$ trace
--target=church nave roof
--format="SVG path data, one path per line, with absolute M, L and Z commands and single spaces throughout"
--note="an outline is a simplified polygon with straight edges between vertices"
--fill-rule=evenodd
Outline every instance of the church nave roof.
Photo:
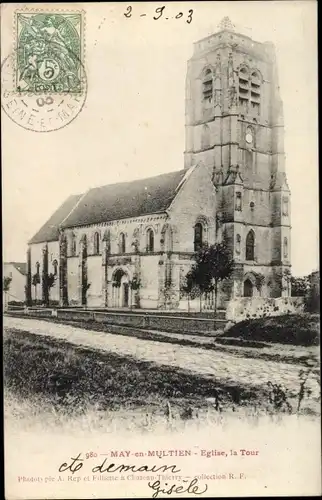
M 150 214 L 164 212 L 170 205 L 183 183 L 182 182 L 188 170 L 181 170 L 143 179 L 107 185 L 100 187 L 90 189 L 77 204 L 62 224 L 62 228 L 92 224 L 140 216 Z
M 70 196 L 54 213 L 28 243 L 32 244 L 58 240 L 60 227 L 64 228 L 98 223 L 163 212 L 168 209 L 176 195 L 189 175 L 191 170 L 184 169 L 179 171 L 171 172 L 148 178 L 102 186 L 90 189 L 84 194 Z

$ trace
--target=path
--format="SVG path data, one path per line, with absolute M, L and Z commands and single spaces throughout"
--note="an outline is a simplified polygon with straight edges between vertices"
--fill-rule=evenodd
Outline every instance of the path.
M 227 384 L 231 383 L 248 386 L 263 387 L 269 381 L 282 384 L 289 391 L 297 393 L 299 388 L 299 376 L 300 366 L 279 362 L 256 359 L 243 358 L 229 353 L 210 351 L 196 347 L 183 346 L 156 341 L 125 337 L 114 334 L 81 329 L 81 328 L 33 319 L 8 317 L 4 317 L 4 327 L 20 329 L 35 334 L 47 336 L 65 340 L 75 344 L 107 351 L 121 355 L 132 356 L 140 360 L 153 362 L 161 365 L 174 366 L 205 376 L 215 377 L 217 381 Z M 310 386 L 315 398 L 319 388 L 318 383 L 312 380 Z

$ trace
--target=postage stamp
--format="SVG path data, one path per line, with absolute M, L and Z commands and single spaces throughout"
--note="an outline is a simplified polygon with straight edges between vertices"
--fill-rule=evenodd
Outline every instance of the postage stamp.
M 82 12 L 67 13 L 63 11 L 47 12 L 15 11 L 16 37 L 16 57 L 15 74 L 16 90 L 20 92 L 68 92 L 79 93 L 82 89 L 82 75 L 84 51 L 83 43 L 84 23 Z
M 32 11 L 27 9 L 14 12 L 14 24 L 13 51 L 2 61 L 1 70 L 1 100 L 2 108 L 10 119 L 18 125 L 28 130 L 36 132 L 49 132 L 61 129 L 73 121 L 83 109 L 87 94 L 87 79 L 84 60 L 84 33 L 85 15 L 83 11 Z

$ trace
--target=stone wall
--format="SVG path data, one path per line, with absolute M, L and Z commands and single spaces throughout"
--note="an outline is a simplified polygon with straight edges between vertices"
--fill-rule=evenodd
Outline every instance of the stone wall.
M 268 316 L 276 316 L 284 314 L 292 314 L 302 312 L 304 311 L 304 300 L 300 297 L 291 297 L 269 298 L 255 297 L 257 298 L 240 298 L 231 300 L 227 305 L 226 314 L 226 320 L 237 322 L 244 320 Z
M 185 316 L 177 316 L 168 314 L 164 315 L 158 314 L 123 313 L 76 309 L 25 309 L 25 314 L 31 317 L 49 318 L 54 317 L 63 320 L 71 320 L 84 322 L 93 321 L 105 324 L 118 325 L 153 330 L 178 333 L 207 334 L 211 335 L 217 329 L 224 328 L 226 320 L 215 320 L 207 318 L 197 318 Z M 12 311 L 10 314 L 16 314 Z

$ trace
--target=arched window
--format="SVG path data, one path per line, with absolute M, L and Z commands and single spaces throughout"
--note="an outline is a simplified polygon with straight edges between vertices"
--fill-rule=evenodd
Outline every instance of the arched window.
M 40 263 L 38 262 L 36 262 L 36 274 L 39 275 L 40 271 Z
M 119 252 L 121 253 L 125 253 L 126 251 L 126 242 L 125 235 L 124 233 L 120 233 L 119 240 Z
M 58 263 L 56 259 L 52 261 L 53 270 L 54 272 L 53 273 L 56 277 L 58 273 Z
M 284 238 L 283 243 L 283 253 L 284 259 L 287 259 L 288 257 L 288 240 L 285 236 Z
M 213 77 L 211 69 L 207 69 L 204 74 L 203 81 L 203 101 L 206 103 L 211 103 L 213 99 Z
M 194 250 L 197 251 L 202 247 L 203 241 L 203 227 L 201 223 L 200 222 L 196 224 L 194 228 Z
M 254 250 L 255 238 L 254 233 L 251 229 L 248 234 L 246 238 L 246 260 L 253 261 L 254 259 Z
M 251 84 L 252 86 L 260 88 L 261 82 L 261 78 L 258 72 L 256 70 L 252 72 L 251 77 Z
M 253 285 L 251 281 L 252 280 L 246 279 L 244 283 L 244 288 L 243 293 L 244 297 L 252 297 L 253 295 Z
M 261 77 L 258 71 L 252 71 L 250 74 L 246 67 L 242 67 L 239 71 L 239 100 L 240 110 L 242 114 L 249 113 L 259 115 L 260 113 L 260 106 L 261 84 Z
M 97 255 L 100 253 L 100 234 L 97 232 L 95 232 L 94 237 L 94 245 L 93 252 L 96 256 Z
M 249 94 L 249 74 L 247 68 L 243 67 L 239 70 L 239 106 L 240 104 L 241 112 L 243 113 L 247 112 L 248 108 Z
M 251 92 L 250 97 L 251 109 L 256 112 L 255 113 L 259 114 L 260 108 L 260 91 L 261 79 L 259 74 L 255 71 L 253 71 L 251 75 Z
M 241 246 L 241 237 L 238 233 L 236 236 L 236 253 L 239 254 L 240 254 Z
M 240 82 L 244 82 L 244 84 L 248 89 L 249 83 L 249 73 L 247 68 L 243 66 L 243 67 L 240 68 L 239 73 L 239 78 Z
M 147 232 L 147 252 L 154 252 L 154 231 L 152 229 L 148 229 Z

